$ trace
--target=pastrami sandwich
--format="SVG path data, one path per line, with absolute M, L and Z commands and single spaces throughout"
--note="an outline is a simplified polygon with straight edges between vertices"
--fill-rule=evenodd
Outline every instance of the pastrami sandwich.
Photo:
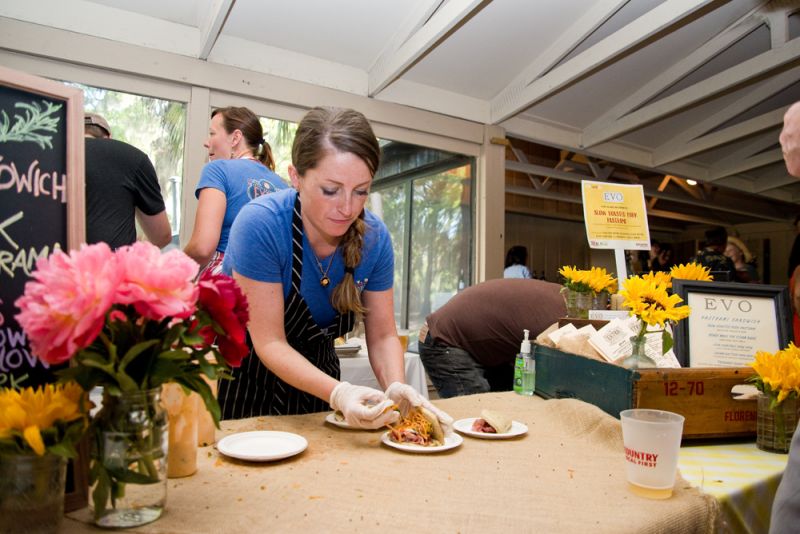
M 481 411 L 481 417 L 475 420 L 472 426 L 472 430 L 476 432 L 491 433 L 495 433 L 500 434 L 509 432 L 512 426 L 512 421 L 504 415 L 498 412 L 485 409 Z

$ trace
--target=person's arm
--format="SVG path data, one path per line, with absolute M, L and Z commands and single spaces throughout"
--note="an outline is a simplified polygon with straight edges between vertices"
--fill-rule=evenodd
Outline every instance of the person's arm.
M 233 276 L 248 299 L 250 314 L 249 330 L 254 349 L 260 360 L 281 379 L 294 387 L 307 392 L 326 401 L 330 399 L 332 390 L 340 383 L 311 364 L 308 360 L 289 345 L 284 332 L 284 302 L 283 287 L 281 283 L 260 282 L 244 276 L 234 271 Z
M 402 348 L 395 326 L 393 298 L 393 290 L 390 288 L 382 291 L 366 291 L 362 293 L 363 304 L 368 310 L 364 318 L 367 345 L 370 363 L 380 385 L 385 389 L 393 382 L 405 382 L 405 366 Z
M 225 193 L 218 189 L 207 187 L 200 191 L 194 226 L 190 240 L 184 249 L 185 253 L 197 262 L 201 267 L 206 265 L 211 260 L 218 245 L 227 205 Z
M 135 212 L 137 221 L 144 232 L 149 241 L 160 248 L 164 247 L 170 243 L 172 238 L 171 229 L 169 221 L 165 210 L 153 215 L 148 215 L 136 208 Z

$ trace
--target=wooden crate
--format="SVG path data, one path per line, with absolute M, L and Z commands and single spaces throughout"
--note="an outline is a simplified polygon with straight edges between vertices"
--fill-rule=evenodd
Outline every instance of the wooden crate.
M 534 353 L 536 364 L 536 394 L 546 398 L 576 398 L 595 405 L 616 418 L 622 410 L 630 408 L 650 408 L 671 411 L 685 416 L 683 438 L 708 438 L 754 436 L 756 431 L 756 400 L 734 400 L 731 393 L 732 386 L 743 384 L 755 372 L 750 368 L 694 368 L 630 370 L 608 363 L 535 344 Z

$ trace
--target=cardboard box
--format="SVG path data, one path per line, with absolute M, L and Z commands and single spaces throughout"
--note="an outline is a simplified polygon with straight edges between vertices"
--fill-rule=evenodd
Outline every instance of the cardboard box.
M 735 400 L 730 391 L 734 386 L 745 383 L 747 378 L 755 374 L 752 368 L 695 368 L 631 370 L 601 361 L 535 344 L 533 353 L 536 361 L 536 394 L 546 398 L 576 398 L 595 405 L 618 419 L 620 411 L 630 408 L 649 408 L 671 411 L 685 416 L 683 438 L 706 438 L 754 436 L 756 432 L 756 399 Z

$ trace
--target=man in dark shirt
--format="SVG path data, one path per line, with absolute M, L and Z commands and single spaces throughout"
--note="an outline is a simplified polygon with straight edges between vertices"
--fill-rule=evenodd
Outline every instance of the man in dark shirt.
M 126 143 L 111 139 L 111 131 L 107 121 L 99 114 L 87 113 L 85 117 L 86 210 L 87 216 L 87 243 L 105 242 L 113 249 L 134 243 L 137 237 L 135 223 L 137 219 L 148 240 L 160 248 L 166 246 L 171 240 L 171 230 L 155 169 L 145 153 Z
M 699 252 L 695 257 L 689 260 L 708 268 L 713 276 L 715 281 L 735 281 L 736 271 L 735 267 L 731 259 L 723 254 L 727 245 L 727 232 L 725 228 L 720 226 L 711 229 L 705 232 L 706 244 L 705 248 Z
M 465 289 L 428 317 L 420 333 L 420 356 L 427 373 L 440 396 L 444 398 L 490 391 L 506 391 L 512 389 L 515 357 L 519 351 L 524 329 L 529 330 L 531 340 L 567 313 L 560 285 L 540 280 L 522 279 L 497 279 L 487 281 Z

